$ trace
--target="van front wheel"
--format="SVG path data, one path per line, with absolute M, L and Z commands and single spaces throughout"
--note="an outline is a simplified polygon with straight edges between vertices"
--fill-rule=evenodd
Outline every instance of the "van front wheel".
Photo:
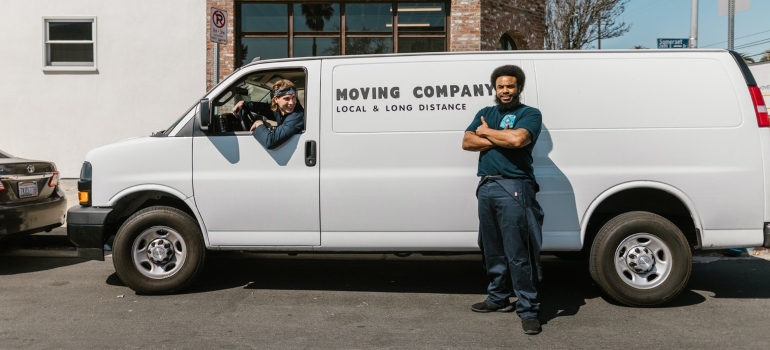
M 149 294 L 166 294 L 178 292 L 191 284 L 202 270 L 206 253 L 201 231 L 196 221 L 180 210 L 170 207 L 157 206 L 144 209 L 129 217 L 117 232 L 113 247 L 113 262 L 118 277 L 129 287 L 138 293 Z
M 596 283 L 612 298 L 621 303 L 631 306 L 653 306 L 665 303 L 676 297 L 685 287 L 690 277 L 692 265 L 692 256 L 687 240 L 677 226 L 661 216 L 647 212 L 629 212 L 617 216 L 604 225 L 598 233 L 592 246 L 589 263 L 591 275 Z

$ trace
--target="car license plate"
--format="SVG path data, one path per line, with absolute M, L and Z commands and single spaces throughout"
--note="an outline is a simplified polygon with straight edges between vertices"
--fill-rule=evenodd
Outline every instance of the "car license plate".
M 19 183 L 18 187 L 19 189 L 19 197 L 21 198 L 32 197 L 38 196 L 38 188 L 36 180 L 31 182 L 25 182 Z

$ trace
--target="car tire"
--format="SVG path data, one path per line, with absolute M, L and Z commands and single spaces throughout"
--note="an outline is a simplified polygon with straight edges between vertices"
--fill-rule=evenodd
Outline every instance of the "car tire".
M 140 294 L 169 294 L 178 292 L 192 284 L 202 270 L 206 256 L 206 250 L 201 231 L 196 221 L 183 211 L 171 207 L 153 206 L 139 211 L 127 219 L 119 229 L 113 245 L 113 261 L 117 276 L 129 287 Z
M 692 270 L 692 255 L 688 242 L 678 227 L 665 218 L 652 213 L 639 211 L 625 213 L 614 217 L 601 228 L 592 245 L 589 262 L 590 273 L 595 282 L 613 299 L 620 303 L 630 306 L 645 307 L 661 305 L 675 298 L 687 285 Z

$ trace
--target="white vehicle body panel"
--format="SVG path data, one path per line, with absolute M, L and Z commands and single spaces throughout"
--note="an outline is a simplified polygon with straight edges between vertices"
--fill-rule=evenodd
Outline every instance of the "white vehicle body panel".
M 193 137 L 193 180 L 195 191 L 195 200 L 206 227 L 210 244 L 217 246 L 320 246 L 319 189 L 319 167 L 307 167 L 304 161 L 305 141 L 318 140 L 319 127 L 317 113 L 319 101 L 317 94 L 310 94 L 307 99 L 305 133 L 296 135 L 275 150 L 268 150 L 262 147 L 249 132 L 237 132 L 232 135 Z M 315 91 L 320 84 L 320 61 L 316 60 L 300 65 L 307 69 L 308 84 Z M 258 67 L 262 69 L 297 66 L 291 64 L 285 65 L 275 64 Z M 256 69 L 251 68 L 243 70 L 244 75 Z
M 307 68 L 306 130 L 275 151 L 265 150 L 249 133 L 237 132 L 232 136 L 146 138 L 127 141 L 92 151 L 86 159 L 94 164 L 94 206 L 112 206 L 124 194 L 145 186 L 166 186 L 174 196 L 189 198 L 211 249 L 351 251 L 477 251 L 476 169 L 478 154 L 461 150 L 462 135 L 478 110 L 493 103 L 493 93 L 487 86 L 492 69 L 503 64 L 519 64 L 527 75 L 523 102 L 542 111 L 544 127 L 533 153 L 535 172 L 541 189 L 537 197 L 545 212 L 543 251 L 580 250 L 586 238 L 587 221 L 606 198 L 633 188 L 657 189 L 678 198 L 688 209 L 704 249 L 763 245 L 763 223 L 770 220 L 766 190 L 770 136 L 769 128 L 759 128 L 744 76 L 727 52 L 682 50 L 671 52 L 538 52 L 349 57 L 263 62 L 237 71 L 206 96 L 211 98 L 248 73 L 279 67 L 303 67 Z M 314 166 L 304 165 L 305 141 L 318 142 L 318 163 Z M 453 105 L 454 110 L 430 110 L 430 105 Z M 195 117 L 190 113 L 175 130 L 179 131 Z M 447 86 L 447 95 L 438 97 L 438 89 Z
M 749 67 L 763 96 L 765 103 L 770 102 L 770 62 L 761 62 L 759 63 L 751 64 Z M 760 135 L 761 149 L 763 153 L 763 165 L 765 180 L 765 188 L 770 188 L 770 133 L 765 133 Z M 766 196 L 764 204 L 765 211 L 764 216 L 766 222 L 770 221 L 770 196 Z
M 93 176 L 98 179 L 98 189 L 92 192 L 92 202 L 94 207 L 112 207 L 120 200 L 130 194 L 148 190 L 159 190 L 173 195 L 183 200 L 193 195 L 192 184 L 192 138 L 152 137 L 142 137 L 126 140 L 98 148 L 89 152 L 87 160 L 94 165 Z

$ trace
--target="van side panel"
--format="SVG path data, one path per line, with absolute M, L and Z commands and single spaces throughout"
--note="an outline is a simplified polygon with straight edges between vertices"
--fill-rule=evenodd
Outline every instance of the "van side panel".
M 532 61 L 517 60 L 508 55 L 496 55 L 494 61 L 487 55 L 395 58 L 376 60 L 325 61 L 322 94 L 322 108 L 320 160 L 321 172 L 321 201 L 322 249 L 394 249 L 477 250 L 478 224 L 475 191 L 479 179 L 476 175 L 479 153 L 461 150 L 464 131 L 481 108 L 494 104 L 494 89 L 490 80 L 491 71 L 503 64 L 519 64 L 528 76 L 522 97 L 525 104 L 538 108 L 537 81 Z M 537 198 L 547 210 L 544 226 L 543 248 L 549 250 L 575 250 L 581 248 L 579 216 L 576 211 L 573 190 L 563 173 L 546 159 L 552 142 L 545 129 L 535 149 L 545 156 L 535 171 L 541 188 Z
M 322 248 L 360 246 L 384 250 L 408 247 L 416 249 L 477 249 L 476 239 L 478 226 L 475 194 L 477 153 L 463 151 L 461 146 L 464 130 L 480 108 L 493 102 L 493 89 L 489 81 L 490 71 L 503 62 L 492 62 L 470 69 L 467 61 L 445 62 L 432 57 L 413 59 L 402 58 L 360 61 L 353 59 L 324 64 L 321 133 L 322 144 L 320 148 L 321 184 Z M 424 74 L 432 70 L 453 74 Z
M 686 54 L 650 54 L 650 59 L 638 60 L 623 55 L 580 55 L 586 59 L 556 60 L 535 60 L 538 93 L 545 126 L 553 140 L 552 147 L 547 157 L 538 149 L 536 160 L 539 164 L 550 161 L 566 175 L 574 191 L 577 213 L 583 213 L 599 193 L 617 184 L 632 181 L 653 181 L 667 184 L 679 189 L 693 201 L 702 220 L 704 248 L 761 244 L 764 209 L 759 203 L 764 203 L 762 155 L 756 122 L 748 93 L 737 66 L 725 51 L 696 57 Z M 585 106 L 577 111 L 574 106 Z
M 474 244 L 477 228 L 475 189 L 477 153 L 461 151 L 462 132 L 477 110 L 492 103 L 492 91 L 473 96 L 473 86 L 484 83 L 493 69 L 504 64 L 519 64 L 528 75 L 523 101 L 543 111 L 544 128 L 534 152 L 536 175 L 541 188 L 538 198 L 546 212 L 543 250 L 574 250 L 582 247 L 581 221 L 592 202 L 609 188 L 633 181 L 661 183 L 679 189 L 697 209 L 705 248 L 718 248 L 731 241 L 738 245 L 761 244 L 764 208 L 753 203 L 763 203 L 763 173 L 759 132 L 740 71 L 726 52 L 692 53 L 686 52 L 651 52 L 640 59 L 638 53 L 583 53 L 578 57 L 565 52 L 498 55 L 427 56 L 334 60 L 324 61 L 321 133 L 321 187 L 322 249 L 345 243 L 327 238 L 391 232 L 465 232 L 467 237 L 456 242 L 458 248 Z M 421 111 L 423 105 L 462 104 L 462 110 Z M 426 242 L 417 236 L 413 245 L 401 235 L 393 235 L 393 246 L 420 246 Z M 425 248 L 452 247 L 454 242 L 441 242 Z M 456 95 L 438 94 L 443 86 L 451 93 L 453 85 Z

